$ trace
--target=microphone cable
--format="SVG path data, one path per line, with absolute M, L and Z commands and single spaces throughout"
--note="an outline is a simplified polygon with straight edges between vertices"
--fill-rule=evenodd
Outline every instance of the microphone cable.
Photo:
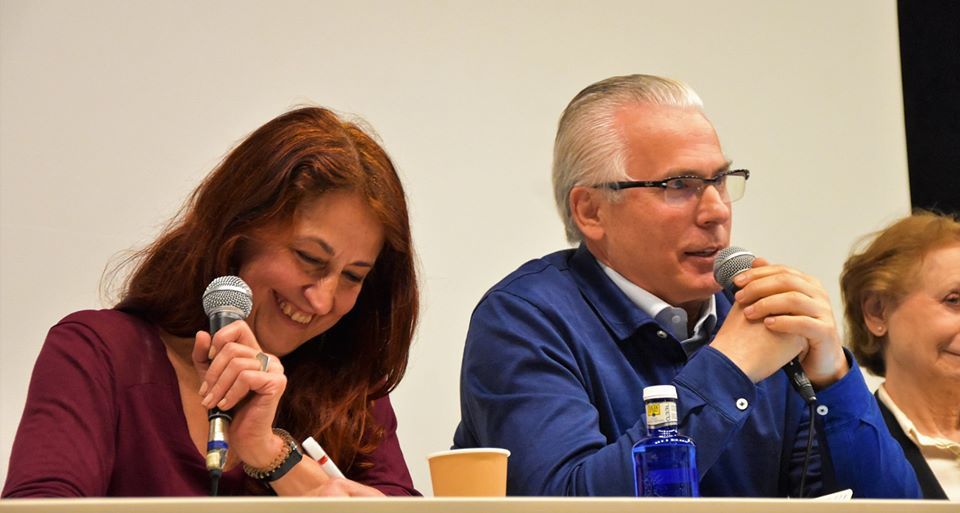
M 809 423 L 807 444 L 803 461 L 799 492 L 799 499 L 804 497 L 805 484 L 810 457 L 812 452 L 812 447 L 816 431 L 814 414 L 816 402 L 812 402 L 808 402 L 809 410 Z

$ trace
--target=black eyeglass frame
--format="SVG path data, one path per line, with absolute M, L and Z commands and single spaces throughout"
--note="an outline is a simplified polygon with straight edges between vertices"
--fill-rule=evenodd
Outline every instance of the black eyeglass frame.
M 703 189 L 708 185 L 716 186 L 720 181 L 731 175 L 738 176 L 742 176 L 746 182 L 750 176 L 750 171 L 746 169 L 737 169 L 722 172 L 713 178 L 705 178 L 698 176 L 690 175 L 674 176 L 658 181 L 624 181 L 605 183 L 597 185 L 594 187 L 616 190 L 622 190 L 632 188 L 650 188 L 654 187 L 664 189 L 668 189 L 668 182 L 680 179 L 693 179 L 700 180 L 703 184 Z

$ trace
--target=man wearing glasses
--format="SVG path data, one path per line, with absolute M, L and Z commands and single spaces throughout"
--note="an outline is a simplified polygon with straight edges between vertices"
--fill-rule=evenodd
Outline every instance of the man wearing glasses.
M 896 442 L 890 436 L 852 356 L 842 348 L 827 295 L 817 281 L 797 271 L 763 262 L 739 276 L 737 298 L 721 292 L 712 275 L 716 253 L 730 244 L 731 204 L 743 196 L 750 172 L 732 168 L 695 92 L 679 81 L 635 74 L 607 79 L 587 87 L 570 102 L 560 121 L 554 152 L 554 191 L 569 241 L 580 246 L 526 263 L 488 291 L 472 314 L 461 373 L 461 420 L 454 437 L 455 448 L 497 446 L 509 449 L 508 493 L 512 495 L 634 495 L 632 446 L 645 435 L 643 387 L 669 383 L 677 387 L 680 431 L 696 442 L 701 496 L 798 497 L 803 479 L 807 497 L 850 488 L 856 497 L 920 497 L 916 478 Z M 802 475 L 810 411 L 779 369 L 797 355 L 818 393 L 817 435 L 805 479 Z

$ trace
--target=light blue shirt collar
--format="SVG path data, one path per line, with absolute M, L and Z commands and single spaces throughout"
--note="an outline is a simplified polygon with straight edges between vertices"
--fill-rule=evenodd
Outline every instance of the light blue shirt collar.
M 709 333 L 715 325 L 717 317 L 715 296 L 711 295 L 701 309 L 698 320 L 694 327 L 693 336 L 688 332 L 687 325 L 688 317 L 686 311 L 682 308 L 672 306 L 653 294 L 638 286 L 598 260 L 598 263 L 606 274 L 629 299 L 641 309 L 657 321 L 659 325 L 670 332 L 683 345 L 686 352 L 690 354 L 703 343 L 695 344 L 688 349 L 686 342 L 706 342 L 709 338 Z

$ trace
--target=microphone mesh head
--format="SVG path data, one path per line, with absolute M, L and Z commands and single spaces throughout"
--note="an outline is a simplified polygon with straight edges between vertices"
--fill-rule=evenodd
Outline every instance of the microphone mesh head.
M 209 316 L 219 309 L 228 306 L 238 309 L 242 312 L 244 317 L 248 316 L 252 309 L 252 292 L 248 285 L 239 277 L 229 275 L 216 278 L 207 286 L 202 298 L 204 311 Z
M 719 251 L 714 262 L 714 276 L 716 281 L 725 289 L 729 289 L 732 285 L 733 278 L 738 274 L 750 268 L 756 256 L 749 251 L 739 247 L 734 246 L 730 246 Z

